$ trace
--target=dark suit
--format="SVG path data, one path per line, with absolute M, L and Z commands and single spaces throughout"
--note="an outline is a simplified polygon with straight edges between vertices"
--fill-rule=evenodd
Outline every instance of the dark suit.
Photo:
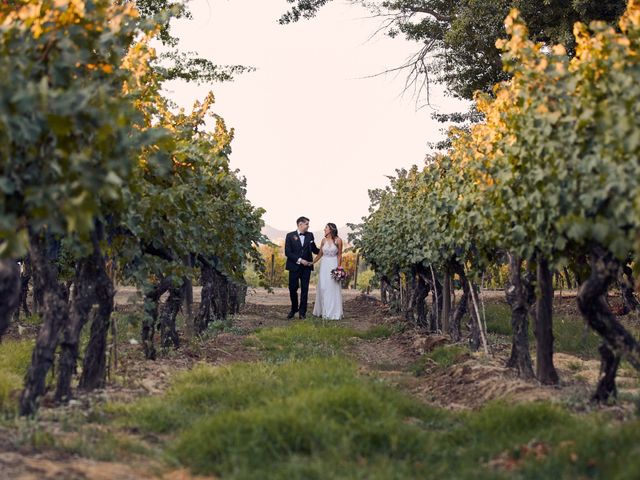
M 313 266 L 306 266 L 297 263 L 299 258 L 311 262 L 313 258 L 312 254 L 319 254 L 319 249 L 315 243 L 313 233 L 307 232 L 304 236 L 304 246 L 297 231 L 287 233 L 285 241 L 286 268 L 289 272 L 289 287 L 291 302 L 291 312 L 299 312 L 300 316 L 306 316 L 309 282 Z M 301 288 L 300 301 L 298 304 L 298 297 L 297 290 Z

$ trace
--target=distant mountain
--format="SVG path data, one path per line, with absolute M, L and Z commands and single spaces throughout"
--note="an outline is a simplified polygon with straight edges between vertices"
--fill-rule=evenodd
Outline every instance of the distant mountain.
M 287 233 L 294 230 L 280 230 L 269 225 L 265 225 L 262 230 L 262 233 L 270 239 L 273 243 L 279 243 L 285 239 Z M 347 235 L 352 231 L 347 226 L 338 227 L 339 234 L 342 239 L 347 240 Z M 315 238 L 320 240 L 323 236 L 323 230 L 313 232 Z
M 284 240 L 288 231 L 279 230 L 269 225 L 265 225 L 262 229 L 262 234 L 268 237 L 272 242 L 277 243 L 281 240 Z

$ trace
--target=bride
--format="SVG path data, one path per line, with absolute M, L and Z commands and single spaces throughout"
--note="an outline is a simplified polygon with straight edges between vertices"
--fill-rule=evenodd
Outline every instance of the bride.
M 324 237 L 321 243 L 319 251 L 313 262 L 314 264 L 323 258 L 319 271 L 316 298 L 313 313 L 314 316 L 334 320 L 340 320 L 343 316 L 342 297 L 341 284 L 331 277 L 331 271 L 341 265 L 342 261 L 342 253 L 343 243 L 342 239 L 338 237 L 338 231 L 336 225 L 332 223 L 328 223 L 324 229 Z

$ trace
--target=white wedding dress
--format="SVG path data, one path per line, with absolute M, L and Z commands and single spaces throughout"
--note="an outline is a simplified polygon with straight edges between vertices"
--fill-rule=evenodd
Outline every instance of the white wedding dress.
M 338 320 L 342 319 L 343 315 L 342 297 L 341 284 L 331 277 L 331 271 L 338 267 L 338 247 L 332 243 L 325 242 L 322 248 L 323 255 L 321 259 L 316 292 L 316 299 L 313 312 L 313 316 L 320 317 L 325 319 Z

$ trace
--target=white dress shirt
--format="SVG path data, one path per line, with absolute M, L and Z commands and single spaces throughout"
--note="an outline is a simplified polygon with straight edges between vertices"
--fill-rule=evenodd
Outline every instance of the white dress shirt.
M 298 237 L 300 240 L 303 247 L 304 245 L 306 233 L 303 234 L 298 231 L 297 232 Z M 297 264 L 300 264 L 302 259 L 303 258 L 299 258 L 297 261 Z

